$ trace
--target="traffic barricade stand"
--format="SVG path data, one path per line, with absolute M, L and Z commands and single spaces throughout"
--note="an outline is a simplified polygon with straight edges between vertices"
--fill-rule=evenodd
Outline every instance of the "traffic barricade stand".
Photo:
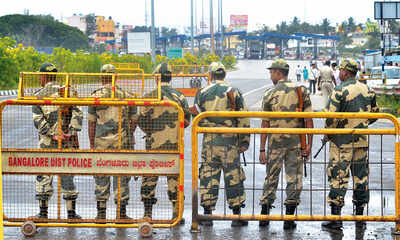
M 0 198 L 2 202 L 0 210 L 1 231 L 3 235 L 3 226 L 21 227 L 24 234 L 28 236 L 36 233 L 36 227 L 87 227 L 112 228 L 138 227 L 142 236 L 148 236 L 152 234 L 152 227 L 167 228 L 175 226 L 182 218 L 183 208 L 183 168 L 183 145 L 184 113 L 180 106 L 173 102 L 165 101 L 159 101 L 160 95 L 160 84 L 152 78 L 153 86 L 130 100 L 115 97 L 115 85 L 132 91 L 131 87 L 118 85 L 117 74 L 87 74 L 85 76 L 93 77 L 94 81 L 85 81 L 81 78 L 86 74 L 53 74 L 57 79 L 57 83 L 61 86 L 79 85 L 77 96 L 68 95 L 68 89 L 63 89 L 64 98 L 53 97 L 51 92 L 48 96 L 36 97 L 32 90 L 39 87 L 37 81 L 41 77 L 35 73 L 20 74 L 26 78 L 20 84 L 20 100 L 6 100 L 1 103 L 1 150 L 3 161 L 0 186 L 6 190 L 0 189 Z M 178 213 L 176 218 L 171 218 L 167 212 L 170 208 L 168 201 L 160 201 L 153 214 L 152 219 L 142 217 L 141 204 L 133 206 L 136 216 L 132 219 L 120 219 L 118 210 L 115 219 L 98 220 L 91 218 L 90 212 L 83 212 L 83 219 L 66 219 L 65 214 L 61 213 L 62 206 L 61 195 L 61 180 L 57 180 L 57 197 L 50 200 L 49 208 L 50 218 L 42 219 L 28 217 L 34 215 L 36 202 L 34 198 L 34 179 L 31 175 L 45 175 L 61 176 L 70 175 L 78 175 L 89 180 L 94 180 L 90 176 L 109 176 L 118 175 L 117 197 L 117 209 L 120 210 L 121 198 L 121 176 L 161 176 L 163 181 L 165 176 L 174 176 L 178 177 L 176 206 Z M 87 130 L 84 126 L 77 136 L 80 140 L 79 149 L 62 149 L 62 142 L 58 139 L 58 148 L 46 149 L 38 148 L 38 134 L 32 123 L 32 106 L 42 106 L 57 111 L 58 119 L 62 119 L 65 107 L 77 106 L 84 107 L 114 107 L 119 108 L 118 127 L 118 150 L 90 149 L 87 139 Z M 149 108 L 175 108 L 176 118 L 168 121 L 176 121 L 177 149 L 151 150 L 146 147 L 143 131 L 139 128 L 134 132 L 136 141 L 133 149 L 122 146 L 122 119 L 123 109 L 128 107 Z M 112 93 L 110 98 L 101 99 L 91 97 L 89 89 L 103 76 L 107 76 L 112 79 Z M 95 198 L 93 192 L 81 192 L 78 185 L 77 190 L 84 196 L 77 198 L 79 212 L 81 199 L 86 197 L 85 203 L 94 200 L 91 206 L 95 206 Z M 24 129 L 25 142 L 13 137 L 12 129 Z M 167 189 L 158 187 L 155 194 L 163 200 L 167 198 Z M 23 193 L 31 193 L 30 195 L 21 197 L 12 182 L 18 179 Z M 16 199 L 23 200 L 18 206 L 12 201 Z M 58 124 L 58 131 L 62 131 L 62 124 L 60 120 Z M 79 76 L 79 82 L 73 76 Z M 88 122 L 84 117 L 83 123 Z M 158 184 L 165 187 L 166 184 Z M 56 211 L 56 217 L 52 211 Z M 26 207 L 24 211 L 24 202 Z
M 375 80 L 382 80 L 382 84 L 385 84 L 386 82 L 386 75 L 384 75 L 384 78 L 382 73 L 360 73 L 359 81 L 366 83 L 366 81 Z
M 398 119 L 392 115 L 381 113 L 334 113 L 312 112 L 222 112 L 211 111 L 201 113 L 192 121 L 192 219 L 191 232 L 200 232 L 199 221 L 214 220 L 281 221 L 287 220 L 292 221 L 359 221 L 392 222 L 396 223 L 394 233 L 399 233 L 400 228 L 400 125 Z M 328 191 L 326 176 L 326 147 L 325 151 L 325 162 L 312 161 L 307 163 L 309 170 L 309 183 L 304 184 L 303 192 L 310 192 L 310 206 L 299 206 L 295 215 L 285 215 L 281 208 L 279 214 L 261 215 L 256 213 L 259 208 L 255 206 L 255 194 L 256 190 L 262 191 L 262 187 L 256 187 L 255 176 L 258 169 L 255 168 L 257 150 L 253 149 L 253 155 L 254 161 L 248 161 L 247 164 L 253 164 L 252 182 L 249 187 L 245 185 L 245 191 L 248 190 L 252 193 L 249 198 L 253 200 L 253 206 L 249 206 L 247 200 L 245 210 L 249 213 L 243 213 L 239 215 L 227 214 L 225 199 L 222 197 L 224 209 L 217 209 L 221 214 L 199 214 L 198 206 L 199 182 L 198 184 L 199 170 L 199 133 L 218 134 L 287 134 L 292 135 L 313 134 L 315 143 L 317 134 L 326 135 L 344 134 L 349 135 L 368 135 L 369 139 L 374 135 L 381 136 L 381 147 L 383 148 L 382 135 L 395 136 L 394 155 L 390 154 L 384 158 L 394 158 L 394 162 L 383 161 L 383 150 L 381 149 L 380 161 L 374 162 L 371 157 L 368 163 L 381 169 L 370 173 L 370 179 L 380 177 L 380 182 L 377 189 L 371 188 L 370 191 L 379 191 L 381 198 L 381 208 L 369 207 L 366 215 L 362 216 L 350 215 L 330 215 L 326 213 L 326 203 L 325 198 Z M 365 119 L 385 119 L 393 123 L 393 129 L 354 129 L 340 128 L 335 129 L 315 128 L 311 129 L 303 128 L 243 128 L 209 127 L 199 126 L 199 122 L 208 118 L 253 118 L 265 119 L 308 118 Z M 318 177 L 316 173 L 313 174 L 313 168 L 324 173 L 324 181 L 314 178 Z M 281 188 L 276 192 L 280 191 L 281 205 L 283 205 L 283 178 L 282 172 L 280 182 Z M 382 178 L 394 175 L 393 179 L 389 179 L 391 188 L 387 188 Z M 390 200 L 385 200 L 391 196 L 384 196 L 383 192 L 395 192 Z M 392 203 L 391 213 L 386 213 L 384 207 Z M 317 199 L 313 198 L 318 191 L 323 192 L 325 196 L 319 196 Z M 250 145 L 256 146 L 255 136 L 251 136 L 253 140 Z M 313 200 L 321 204 L 313 208 Z M 395 172 L 392 174 L 387 172 L 383 173 L 383 169 Z M 324 182 L 324 188 L 320 189 L 321 182 Z M 314 190 L 313 185 L 319 185 Z M 317 169 L 319 163 L 321 167 Z M 325 207 L 322 210 L 321 205 Z
M 172 74 L 171 86 L 182 93 L 187 97 L 194 97 L 199 90 L 209 85 L 210 83 L 209 74 L 205 74 L 197 73 L 195 74 Z
M 180 74 L 184 74 L 203 73 L 207 73 L 208 71 L 208 65 L 203 65 L 187 64 L 183 64 L 179 65 L 170 64 L 170 66 L 172 69 L 172 73 Z
M 74 100 L 93 99 L 92 94 L 93 92 L 102 86 L 102 79 L 111 78 L 113 91 L 108 100 L 119 99 L 115 95 L 115 91 L 116 87 L 125 91 L 131 95 L 130 99 L 139 100 L 156 101 L 160 100 L 161 92 L 159 77 L 156 76 L 158 75 L 137 73 L 120 74 L 102 73 L 53 73 L 31 72 L 21 72 L 20 75 L 18 95 L 18 99 L 22 99 L 26 100 L 30 99 L 34 100 L 39 98 L 35 95 L 41 88 L 41 78 L 50 76 L 55 83 L 64 89 L 62 97 Z M 48 93 L 49 96 L 42 97 L 39 99 L 55 99 L 51 95 L 52 93 Z

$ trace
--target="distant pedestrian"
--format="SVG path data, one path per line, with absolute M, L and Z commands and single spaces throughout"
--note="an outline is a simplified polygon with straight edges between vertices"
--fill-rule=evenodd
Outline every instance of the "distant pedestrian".
M 296 69 L 296 72 L 297 82 L 300 82 L 301 80 L 302 71 L 300 67 L 300 65 L 298 65 Z
M 335 78 L 336 84 L 336 86 L 340 85 L 342 81 L 340 80 L 339 76 L 339 72 L 340 72 L 337 68 L 337 63 L 335 62 L 334 61 L 331 65 L 333 73 Z
M 329 97 L 333 89 L 336 85 L 335 77 L 334 76 L 333 71 L 330 67 L 330 61 L 328 60 L 320 70 L 320 77 L 319 75 L 317 86 L 318 86 L 318 90 L 322 91 L 323 101 L 323 106 L 326 106 Z
M 311 64 L 311 73 L 309 77 L 309 89 L 312 94 L 315 94 L 316 92 L 316 82 L 320 75 L 320 73 L 316 66 L 316 63 L 314 62 L 312 63 Z
M 304 66 L 303 73 L 303 78 L 306 83 L 308 80 L 308 68 L 307 70 L 306 66 Z

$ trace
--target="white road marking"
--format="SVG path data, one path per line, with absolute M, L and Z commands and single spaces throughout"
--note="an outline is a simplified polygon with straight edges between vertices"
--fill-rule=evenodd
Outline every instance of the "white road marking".
M 269 87 L 271 87 L 271 85 L 263 85 L 265 86 L 255 89 L 254 89 L 243 94 L 243 96 L 246 96 L 252 93 L 260 90 L 265 89 Z

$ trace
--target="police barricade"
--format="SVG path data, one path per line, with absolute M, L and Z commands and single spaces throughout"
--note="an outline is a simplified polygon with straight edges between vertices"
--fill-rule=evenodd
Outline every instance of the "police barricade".
M 382 75 L 382 73 L 361 73 L 359 77 L 359 81 L 366 83 L 365 82 L 367 81 L 378 80 L 382 81 L 378 84 L 385 84 L 386 82 L 386 74 L 383 78 Z
M 109 64 L 113 64 L 111 65 L 115 66 L 115 68 L 125 68 L 136 69 L 140 69 L 140 64 L 138 63 L 127 63 L 116 62 L 112 63 Z
M 210 74 L 205 74 L 197 73 L 195 74 L 172 74 L 171 86 L 182 93 L 187 97 L 194 97 L 199 89 L 203 88 L 209 85 L 210 84 L 209 75 Z
M 129 98 L 133 99 L 153 101 L 158 101 L 161 97 L 159 78 L 157 75 L 147 74 L 120 74 L 98 73 L 54 73 L 32 72 L 21 72 L 19 84 L 18 99 L 37 99 L 36 93 L 48 82 L 51 81 L 61 89 L 57 90 L 56 86 L 53 91 L 60 91 L 58 92 L 50 92 L 46 93 L 46 96 L 41 96 L 42 99 L 62 97 L 72 100 L 83 99 L 94 99 L 93 92 L 105 84 L 110 84 L 113 90 L 108 98 L 109 100 L 114 99 L 118 99 L 121 97 L 115 96 L 115 89 L 121 89 L 128 92 L 130 94 Z
M 393 115 L 374 113 L 331 113 L 309 112 L 305 113 L 283 112 L 205 112 L 198 115 L 192 122 L 192 221 L 191 232 L 200 232 L 199 225 L 202 221 L 218 220 L 281 221 L 287 220 L 308 221 L 333 221 L 338 220 L 349 221 L 396 222 L 396 231 L 400 231 L 400 138 L 400 123 Z M 305 164 L 309 175 L 303 180 L 303 189 L 300 198 L 301 202 L 294 215 L 285 215 L 284 206 L 284 194 L 286 182 L 281 170 L 279 178 L 280 183 L 277 188 L 275 204 L 276 208 L 272 208 L 269 215 L 261 215 L 259 202 L 262 196 L 266 165 L 259 165 L 259 150 L 260 143 L 258 134 L 287 134 L 291 135 L 308 134 L 314 134 L 314 151 L 320 147 L 318 139 L 322 140 L 323 135 L 349 134 L 354 137 L 361 134 L 368 135 L 369 143 L 369 183 L 369 188 L 371 199 L 364 216 L 353 215 L 353 207 L 350 198 L 345 198 L 346 203 L 341 216 L 330 215 L 328 211 L 330 207 L 326 200 L 329 190 L 327 173 L 329 148 L 325 147 L 320 155 Z M 243 167 L 246 174 L 238 176 L 228 173 L 224 178 L 233 181 L 240 181 L 246 178 L 244 182 L 244 191 L 246 199 L 240 215 L 229 214 L 226 201 L 228 199 L 226 185 L 216 188 L 215 183 L 220 181 L 218 171 L 208 170 L 203 177 L 206 184 L 199 187 L 199 176 L 204 160 L 198 161 L 204 157 L 216 161 L 218 157 L 207 148 L 200 153 L 198 145 L 204 140 L 204 134 L 228 135 L 231 139 L 236 134 L 252 134 L 249 150 L 245 152 L 247 156 L 247 167 Z M 392 126 L 388 129 L 332 129 L 316 128 L 312 129 L 300 128 L 242 128 L 208 127 L 198 125 L 207 118 L 217 119 L 222 118 L 250 118 L 261 127 L 261 119 L 313 118 L 315 126 L 323 126 L 323 123 L 315 121 L 320 118 L 353 119 L 385 119 Z M 218 197 L 215 211 L 210 214 L 199 214 L 199 191 L 203 207 L 208 205 L 210 199 Z M 234 197 L 242 198 L 239 189 L 229 190 L 235 192 Z M 218 152 L 219 156 L 224 153 L 227 159 L 235 154 Z M 393 143 L 383 145 L 383 138 Z M 379 127 L 384 123 L 378 122 L 374 128 Z M 225 159 L 220 159 L 223 164 L 228 164 Z M 354 185 L 348 188 L 350 192 L 354 189 Z M 231 147 L 231 151 L 239 151 Z M 209 195 L 201 196 L 202 192 Z M 237 167 L 242 167 L 241 161 Z M 216 179 L 210 179 L 215 175 Z
M 21 227 L 24 234 L 28 236 L 34 235 L 37 227 L 75 227 L 126 228 L 139 227 L 142 236 L 152 235 L 152 227 L 168 228 L 174 226 L 182 219 L 183 207 L 183 187 L 184 151 L 183 147 L 184 121 L 184 112 L 175 102 L 163 101 L 107 100 L 99 99 L 80 101 L 59 98 L 51 100 L 9 100 L 1 102 L 1 135 L 2 179 L 0 197 L 2 202 L 0 210 L 1 234 L 3 234 L 3 226 Z M 64 140 L 45 137 L 55 130 L 60 135 L 65 132 L 65 120 L 77 123 L 81 122 L 82 130 Z M 104 115 L 107 107 L 111 107 L 115 117 L 106 122 L 97 121 L 94 133 L 101 140 L 95 140 L 95 148 L 90 141 L 90 124 L 94 116 Z M 105 218 L 95 219 L 97 211 L 96 200 L 106 202 Z M 82 110 L 81 120 L 69 115 L 74 107 Z M 148 206 L 147 198 L 151 200 L 152 211 L 149 217 L 144 214 L 144 206 Z M 43 116 L 54 125 L 46 126 L 39 117 L 38 109 L 42 109 Z M 110 139 L 101 139 L 110 128 L 118 137 Z M 170 115 L 163 119 L 153 115 L 165 111 L 165 107 L 170 109 Z M 117 176 L 113 183 L 113 194 L 109 200 L 111 182 L 103 177 Z M 45 206 L 48 210 L 45 217 L 34 216 Z M 138 123 L 134 132 L 127 122 L 127 118 Z M 69 215 L 72 207 L 83 219 Z M 135 177 L 135 181 L 129 181 L 130 176 Z M 164 145 L 161 138 L 168 141 Z M 160 128 L 164 131 L 160 137 Z M 168 125 L 166 133 L 164 125 Z M 50 176 L 58 176 L 51 180 Z
M 195 65 L 197 64 L 189 65 L 174 65 L 170 64 L 171 70 L 172 68 L 172 73 L 179 74 L 186 74 L 203 73 L 207 73 L 208 71 L 208 65 Z

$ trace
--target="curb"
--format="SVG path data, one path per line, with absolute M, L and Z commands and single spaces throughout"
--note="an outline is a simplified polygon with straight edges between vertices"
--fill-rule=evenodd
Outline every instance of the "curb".
M 4 91 L 0 91 L 0 96 L 17 96 L 18 94 L 18 90 L 2 90 Z

